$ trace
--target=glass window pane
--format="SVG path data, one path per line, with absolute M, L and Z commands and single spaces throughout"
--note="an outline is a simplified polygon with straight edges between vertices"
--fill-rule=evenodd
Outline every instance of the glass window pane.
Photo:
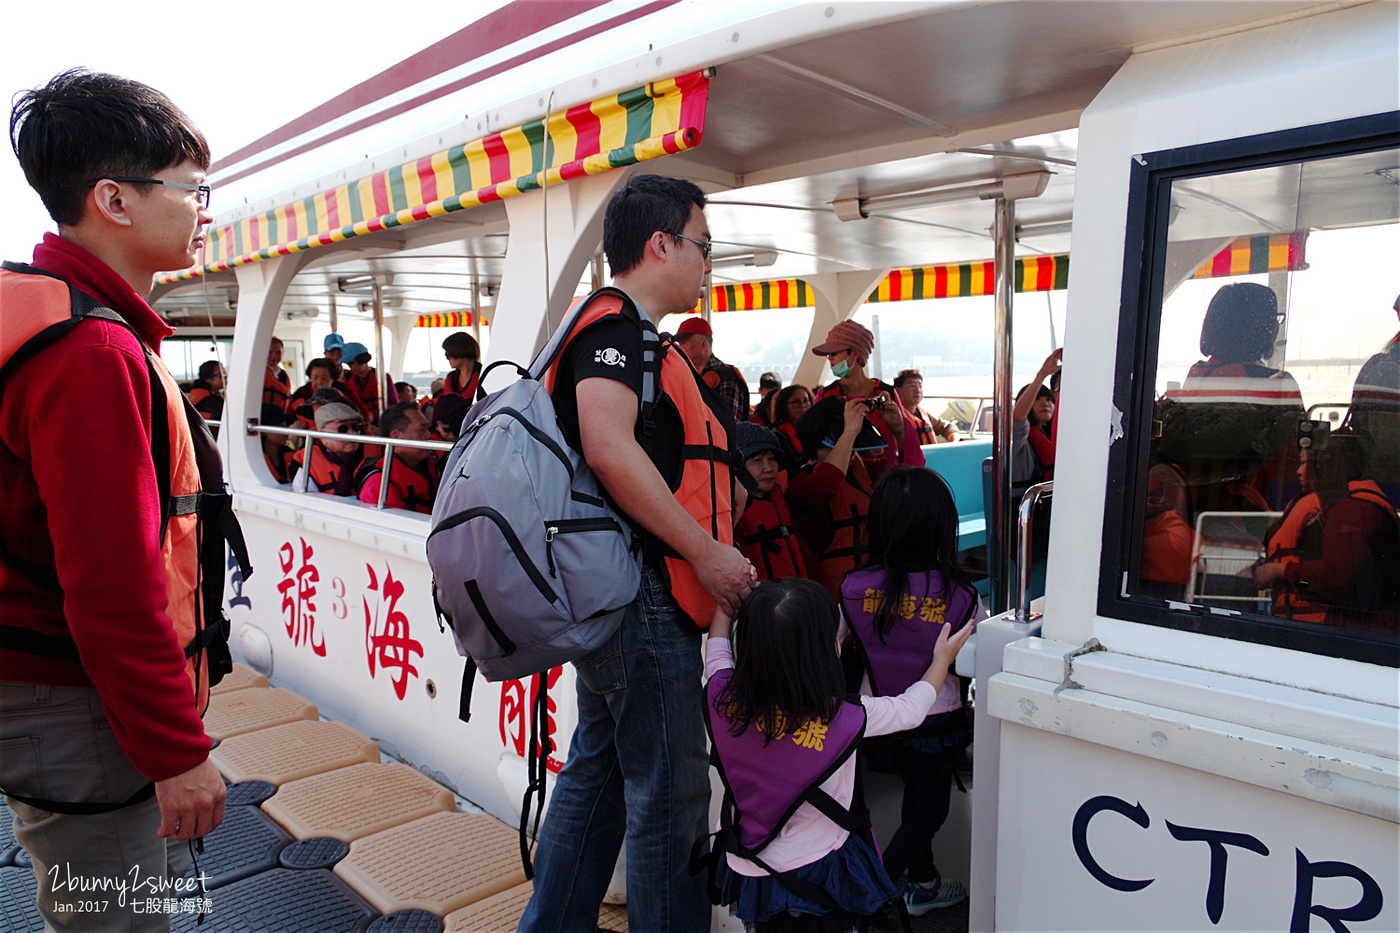
M 1397 339 L 1395 257 L 1400 255 L 1400 150 L 1390 149 L 1175 180 L 1171 183 L 1156 354 L 1154 423 L 1146 469 L 1141 559 L 1136 576 L 1140 594 L 1264 614 L 1280 619 L 1395 634 L 1400 628 L 1400 347 Z

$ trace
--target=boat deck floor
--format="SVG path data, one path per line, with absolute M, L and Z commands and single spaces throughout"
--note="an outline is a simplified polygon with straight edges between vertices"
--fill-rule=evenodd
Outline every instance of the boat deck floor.
M 218 744 L 210 756 L 230 786 L 225 822 L 206 838 L 196 867 L 206 878 L 206 895 L 165 904 L 173 930 L 209 933 L 332 933 L 503 933 L 514 930 L 533 890 L 520 867 L 518 832 L 409 766 L 388 760 L 375 743 L 344 724 L 320 719 L 315 706 L 242 665 L 214 690 L 205 728 Z M 43 924 L 34 905 L 37 880 L 27 854 L 15 844 L 10 814 L 0 801 L 0 930 L 42 933 Z M 914 919 L 914 930 L 924 933 L 967 930 L 967 902 Z M 599 930 L 628 931 L 626 906 L 604 905 L 598 920 Z

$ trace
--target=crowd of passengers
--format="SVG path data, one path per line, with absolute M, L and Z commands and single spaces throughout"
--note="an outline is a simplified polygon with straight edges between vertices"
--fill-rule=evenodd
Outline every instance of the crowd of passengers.
M 1197 520 L 1205 513 L 1222 513 L 1225 519 L 1263 512 L 1276 514 L 1262 540 L 1262 557 L 1233 581 L 1214 582 L 1212 595 L 1228 603 L 1251 602 L 1266 593 L 1275 618 L 1400 634 L 1400 341 L 1399 334 L 1359 370 L 1347 412 L 1339 427 L 1309 419 L 1298 384 L 1288 372 L 1270 365 L 1281 322 L 1276 294 L 1263 284 L 1235 283 L 1220 288 L 1209 303 L 1201 330 L 1200 349 L 1205 358 L 1192 365 L 1182 383 L 1157 400 L 1147 487 L 1141 572 L 1144 592 L 1179 600 L 1192 578 Z
M 1203 359 L 1190 368 L 1183 383 L 1158 399 L 1144 511 L 1140 591 L 1176 601 L 1187 597 L 1197 559 L 1197 519 L 1203 512 L 1280 512 L 1264 538 L 1261 559 L 1235 585 L 1245 597 L 1264 591 L 1277 617 L 1395 633 L 1400 621 L 1400 336 L 1361 369 L 1346 422 L 1305 449 L 1299 425 L 1309 425 L 1298 383 L 1285 371 L 1267 366 L 1278 332 L 1277 299 L 1266 286 L 1243 283 L 1223 286 L 1209 304 L 1200 335 Z M 715 355 L 710 323 L 695 315 L 681 323 L 674 340 L 710 388 L 733 407 L 739 429 L 735 447 L 755 485 L 736 527 L 736 541 L 764 579 L 798 576 L 816 580 L 836 596 L 841 577 L 868 557 L 863 535 L 870 495 L 881 476 L 897 465 L 923 466 L 922 446 L 955 440 L 959 429 L 922 409 L 922 374 L 910 368 L 887 383 L 865 372 L 874 347 L 873 333 L 854 320 L 839 322 L 813 352 L 829 361 L 835 381 L 814 390 L 764 373 L 755 400 L 741 372 Z M 345 439 L 317 438 L 301 448 L 287 435 L 261 434 L 267 466 L 279 483 L 378 504 L 383 483 L 383 447 L 355 440 L 371 429 L 386 438 L 456 442 L 465 413 L 481 395 L 479 345 L 468 333 L 458 331 L 442 342 L 450 371 L 419 399 L 413 385 L 378 377 L 366 346 L 329 335 L 322 356 L 308 364 L 306 385 L 291 391 L 276 337 L 270 345 L 262 399 L 261 423 L 335 432 Z M 1061 353 L 1056 349 L 1016 396 L 1012 414 L 1011 479 L 1017 488 L 1054 477 Z M 446 453 L 396 446 L 384 505 L 430 514 Z M 215 360 L 202 365 L 189 397 L 206 418 L 220 417 L 224 374 Z M 1035 554 L 1044 557 L 1043 535 Z
M 796 574 L 824 581 L 829 590 L 862 555 L 860 528 L 874 483 L 892 464 L 924 465 L 921 445 L 954 441 L 959 429 L 922 409 L 922 374 L 909 368 L 887 384 L 864 371 L 875 342 L 870 331 L 855 321 L 838 323 L 815 353 L 827 359 L 837 380 L 814 391 L 797 383 L 784 387 L 777 373 L 762 374 L 756 401 L 739 369 L 713 355 L 713 331 L 698 315 L 682 322 L 674 340 L 710 388 L 731 405 L 742 428 L 738 447 L 759 487 L 739 528 L 747 553 L 768 579 Z M 451 370 L 419 400 L 412 384 L 377 377 L 368 348 L 331 333 L 324 341 L 324 354 L 306 366 L 306 383 L 293 391 L 282 363 L 282 341 L 272 338 L 263 383 L 260 423 L 340 434 L 344 439 L 314 438 L 303 444 L 289 435 L 261 433 L 266 464 L 277 481 L 297 489 L 379 502 L 384 448 L 355 439 L 372 430 L 386 438 L 455 443 L 465 414 L 482 394 L 479 344 L 470 334 L 457 331 L 441 344 Z M 447 453 L 395 445 L 385 506 L 430 513 Z M 222 412 L 223 372 L 216 360 L 203 365 L 189 395 L 208 419 Z M 376 392 L 382 387 L 387 405 L 381 413 Z M 1053 468 L 1051 454 L 1037 472 Z M 789 519 L 788 498 L 797 517 Z

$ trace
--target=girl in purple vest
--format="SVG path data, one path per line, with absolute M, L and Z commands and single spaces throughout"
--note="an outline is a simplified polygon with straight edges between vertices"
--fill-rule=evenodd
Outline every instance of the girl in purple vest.
M 722 609 L 716 610 L 706 647 L 707 717 L 717 763 L 726 791 L 712 857 L 716 882 L 711 892 L 753 931 L 823 933 L 865 928 L 866 921 L 898 896 L 869 841 L 868 823 L 851 811 L 855 784 L 855 749 L 861 738 L 910 730 L 924 720 L 968 631 L 955 634 L 946 625 L 924 670 L 897 696 L 862 698 L 860 703 L 847 702 L 838 641 L 839 611 L 829 592 L 811 580 L 791 578 L 757 584 L 733 625 Z
M 872 491 L 867 528 L 870 562 L 846 575 L 841 584 L 842 623 L 849 626 L 852 648 L 864 669 L 863 696 L 898 697 L 920 678 L 931 659 L 937 664 L 939 648 L 947 642 L 949 625 L 963 639 L 986 614 L 975 591 L 956 565 L 958 512 L 946 482 L 930 469 L 910 468 L 890 472 Z M 915 916 L 962 901 L 967 892 L 961 882 L 941 878 L 932 858 L 932 839 L 948 815 L 952 777 L 972 736 L 966 724 L 958 679 L 942 681 L 928 717 L 911 728 L 863 744 L 861 751 L 868 768 L 898 774 L 905 782 L 900 826 L 884 850 L 884 867 L 893 880 L 909 874 L 902 891 L 909 912 Z

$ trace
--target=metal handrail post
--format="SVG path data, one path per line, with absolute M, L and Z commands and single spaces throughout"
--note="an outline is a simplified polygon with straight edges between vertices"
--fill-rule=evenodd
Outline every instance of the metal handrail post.
M 390 444 L 385 446 L 384 454 L 382 460 L 379 494 L 377 508 L 381 510 L 386 509 L 387 493 L 393 463 L 394 445 Z
M 394 447 L 406 447 L 436 451 L 450 451 L 454 445 L 439 441 L 421 441 L 360 435 L 354 435 L 355 443 L 381 446 L 385 448 L 384 465 L 378 504 L 379 509 L 386 509 L 388 472 L 392 467 Z M 255 419 L 249 419 L 245 430 L 249 437 L 264 434 L 274 434 L 312 439 L 346 440 L 348 436 L 336 433 L 259 424 Z
M 995 250 L 994 430 L 993 435 L 993 533 L 996 544 L 995 553 L 990 555 L 996 586 L 994 602 L 998 612 L 1012 608 L 1013 585 L 1010 576 L 1010 537 L 1012 517 L 1011 486 L 1011 447 L 1012 305 L 1014 281 L 1014 202 L 999 196 L 995 202 L 994 236 Z
M 374 324 L 375 352 L 374 362 L 376 363 L 374 379 L 378 380 L 376 395 L 378 402 L 378 412 L 381 417 L 386 408 L 388 371 L 383 349 L 384 316 L 382 286 L 377 275 L 372 282 L 372 307 Z
M 1051 495 L 1053 490 L 1053 481 L 1048 481 L 1034 485 L 1027 490 L 1021 502 L 1018 517 L 1019 540 L 1017 558 L 1017 585 L 1014 622 L 1029 622 L 1034 618 L 1029 609 L 1030 598 L 1032 534 L 1034 510 L 1042 497 Z

